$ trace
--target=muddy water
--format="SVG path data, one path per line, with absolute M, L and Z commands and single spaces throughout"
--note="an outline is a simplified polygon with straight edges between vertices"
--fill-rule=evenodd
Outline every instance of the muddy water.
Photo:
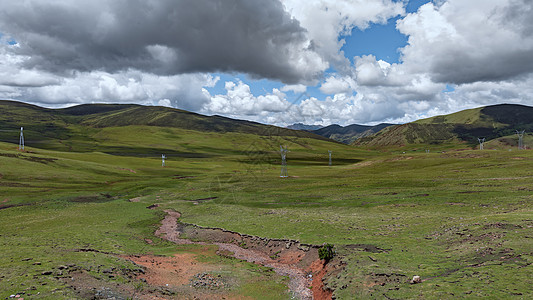
M 167 215 L 155 235 L 178 244 L 195 244 L 208 245 L 213 244 L 218 246 L 220 252 L 231 252 L 233 257 L 253 263 L 273 268 L 276 273 L 290 278 L 289 288 L 297 299 L 313 299 L 313 294 L 310 288 L 313 282 L 311 265 L 317 265 L 318 261 L 318 246 L 302 244 L 297 241 L 260 238 L 219 229 L 209 228 L 204 228 L 193 225 L 178 223 L 177 220 L 181 213 L 167 210 Z M 205 241 L 207 242 L 196 242 L 196 240 Z M 318 277 L 314 281 L 316 286 Z

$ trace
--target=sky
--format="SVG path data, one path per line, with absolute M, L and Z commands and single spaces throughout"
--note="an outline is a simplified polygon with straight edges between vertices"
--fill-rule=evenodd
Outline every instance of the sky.
M 315 125 L 401 123 L 476 107 L 502 103 L 533 104 L 533 0 L 195 0 L 96 0 L 86 1 L 56 0 L 0 0 L 0 99 L 16 100 L 52 108 L 64 107 L 86 103 L 132 103 L 173 107 L 208 115 L 220 115 L 282 126 L 298 123 Z

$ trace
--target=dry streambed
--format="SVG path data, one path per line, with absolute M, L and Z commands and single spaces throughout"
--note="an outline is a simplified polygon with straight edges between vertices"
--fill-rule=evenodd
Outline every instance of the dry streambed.
M 160 237 L 178 244 L 195 244 L 206 245 L 213 244 L 219 247 L 218 253 L 222 255 L 228 255 L 242 260 L 272 268 L 277 273 L 290 278 L 289 288 L 295 297 L 299 299 L 331 299 L 332 292 L 323 287 L 322 279 L 328 271 L 323 261 L 318 258 L 318 246 L 305 244 L 292 240 L 270 239 L 247 235 L 216 228 L 205 228 L 189 224 L 177 223 L 180 213 L 172 211 L 166 211 L 167 215 L 163 221 L 161 227 L 154 233 Z

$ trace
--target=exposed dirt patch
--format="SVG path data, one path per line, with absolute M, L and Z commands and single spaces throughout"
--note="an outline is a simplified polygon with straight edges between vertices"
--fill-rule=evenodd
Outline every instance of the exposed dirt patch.
M 195 258 L 196 255 L 191 253 L 180 253 L 170 257 L 152 256 L 148 255 L 142 256 L 133 256 L 125 257 L 146 270 L 144 274 L 140 274 L 138 278 L 144 279 L 150 285 L 166 287 L 169 286 L 178 286 L 187 285 L 194 275 L 203 271 L 212 271 L 212 266 L 211 265 L 199 263 Z
M 496 228 L 510 230 L 518 229 L 522 229 L 523 227 L 520 225 L 518 225 L 506 223 L 496 222 L 498 223 L 493 223 L 485 225 L 484 228 L 485 229 Z
M 129 199 L 129 202 L 140 202 L 141 198 L 140 197 L 137 197 Z
M 137 173 L 135 170 L 127 168 L 120 168 L 121 169 L 119 170 L 128 171 L 132 173 Z
M 370 288 L 377 285 L 382 286 L 392 283 L 400 283 L 407 282 L 408 277 L 407 276 L 403 274 L 391 273 L 371 273 L 367 278 L 367 280 L 365 284 L 364 283 L 365 287 Z
M 317 260 L 313 262 L 309 268 L 309 270 L 312 274 L 312 284 L 313 300 L 325 300 L 332 299 L 333 291 L 325 288 L 324 287 L 323 279 L 324 279 L 328 271 L 324 260 Z
M 233 257 L 272 268 L 277 273 L 290 278 L 289 288 L 297 299 L 313 299 L 311 287 L 322 295 L 320 299 L 331 299 L 331 295 L 328 291 L 320 292 L 323 288 L 322 277 L 328 272 L 323 268 L 310 269 L 310 266 L 318 261 L 318 246 L 305 244 L 292 240 L 271 239 L 251 236 L 216 228 L 203 228 L 195 225 L 179 223 L 176 221 L 180 216 L 179 212 L 167 211 L 167 215 L 163 221 L 161 227 L 156 231 L 155 235 L 179 244 L 197 244 L 204 245 L 213 244 L 219 247 L 219 254 Z M 316 276 L 321 279 L 315 282 L 312 278 Z

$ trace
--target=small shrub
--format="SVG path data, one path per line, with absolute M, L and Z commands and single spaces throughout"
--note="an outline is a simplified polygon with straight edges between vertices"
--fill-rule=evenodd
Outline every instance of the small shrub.
M 335 254 L 333 248 L 334 246 L 330 244 L 326 244 L 319 248 L 318 253 L 320 259 L 324 259 L 327 262 L 334 257 Z

